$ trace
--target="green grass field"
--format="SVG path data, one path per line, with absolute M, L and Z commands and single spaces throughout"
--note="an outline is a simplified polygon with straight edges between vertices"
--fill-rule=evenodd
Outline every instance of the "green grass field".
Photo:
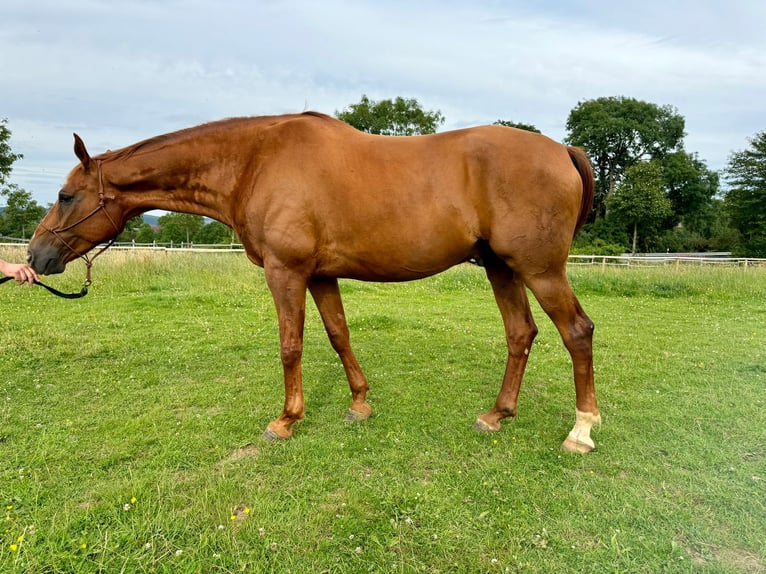
M 536 305 L 532 307 L 540 330 L 521 391 L 518 418 L 493 435 L 470 430 L 476 416 L 491 407 L 500 385 L 506 353 L 500 317 L 481 269 L 466 264 L 431 279 L 405 284 L 341 283 L 354 345 L 372 387 L 373 418 L 363 423 L 344 423 L 350 397 L 341 366 L 328 342 L 313 304 L 309 304 L 304 361 L 307 415 L 292 440 L 270 445 L 259 438 L 267 423 L 281 412 L 283 395 L 275 313 L 261 271 L 239 254 L 130 253 L 113 251 L 96 261 L 91 294 L 77 302 L 55 298 L 40 288 L 0 285 L 0 518 L 0 573 L 92 572 L 348 572 L 562 572 L 761 572 L 766 570 L 766 269 L 629 269 L 571 268 L 572 284 L 595 325 L 596 384 L 604 425 L 595 435 L 597 450 L 585 456 L 566 454 L 558 448 L 574 421 L 574 390 L 569 359 L 552 324 Z M 83 265 L 73 262 L 66 274 L 48 280 L 64 290 L 80 290 Z M 2 259 L 21 260 L 22 252 L 5 250 Z

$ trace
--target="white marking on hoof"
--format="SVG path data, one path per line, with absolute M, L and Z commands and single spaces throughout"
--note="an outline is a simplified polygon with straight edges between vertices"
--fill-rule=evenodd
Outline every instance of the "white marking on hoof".
M 595 447 L 595 443 L 590 436 L 590 430 L 595 425 L 600 427 L 601 421 L 600 414 L 596 415 L 589 413 L 576 410 L 576 421 L 574 427 L 567 437 L 561 447 L 570 452 L 585 453 L 592 451 Z

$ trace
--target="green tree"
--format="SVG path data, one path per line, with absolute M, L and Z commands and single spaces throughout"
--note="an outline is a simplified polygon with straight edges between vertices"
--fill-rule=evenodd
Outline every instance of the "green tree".
M 730 157 L 725 172 L 730 188 L 725 197 L 725 205 L 732 226 L 741 233 L 743 244 L 743 256 L 766 257 L 766 130 L 757 134 L 749 140 L 750 145 L 747 149 L 734 152 Z
M 151 225 L 147 223 L 143 223 L 140 227 L 134 239 L 135 239 L 136 243 L 140 243 L 144 244 L 151 243 L 156 239 L 156 234 L 154 230 Z
M 160 228 L 159 236 L 159 240 L 163 242 L 186 243 L 191 243 L 196 233 L 204 226 L 204 218 L 199 215 L 180 213 L 169 213 L 158 218 L 158 224 Z
M 671 228 L 681 223 L 687 231 L 705 234 L 709 234 L 715 217 L 712 208 L 712 201 L 719 192 L 719 176 L 717 172 L 709 170 L 704 162 L 695 154 L 688 153 L 684 151 L 677 151 L 667 154 L 661 161 L 663 177 L 665 182 L 665 191 L 672 205 L 672 214 L 668 223 Z
M 11 136 L 11 132 L 7 127 L 7 119 L 0 119 L 0 191 L 6 186 L 8 178 L 12 170 L 12 164 L 17 160 L 23 157 L 21 154 L 14 154 L 11 149 L 9 142 Z
M 135 240 L 143 224 L 143 216 L 139 215 L 128 220 L 123 230 L 120 234 L 117 239 L 118 242 L 127 242 Z
M 26 239 L 30 237 L 38 223 L 46 213 L 46 209 L 33 200 L 31 194 L 15 185 L 11 184 L 6 186 L 1 193 L 6 199 L 5 206 L 0 217 L 0 233 L 10 237 Z
M 11 173 L 13 163 L 17 160 L 23 158 L 22 154 L 13 153 L 9 144 L 11 133 L 7 126 L 7 119 L 0 119 L 0 195 L 5 197 L 5 206 L 0 215 L 0 234 L 25 239 L 32 234 L 36 226 L 45 214 L 46 209 L 35 202 L 30 193 L 13 184 L 8 184 L 8 179 Z
M 343 110 L 334 112 L 336 117 L 361 131 L 373 134 L 401 136 L 428 134 L 435 133 L 438 127 L 444 123 L 445 119 L 440 111 L 425 111 L 416 99 L 398 97 L 394 100 L 388 99 L 377 101 L 370 100 L 366 95 L 362 95 L 361 101 L 356 104 L 352 104 Z
M 228 244 L 237 242 L 236 233 L 229 227 L 218 221 L 211 221 L 203 226 L 195 235 L 193 239 L 195 243 L 208 244 Z
M 661 106 L 627 97 L 604 97 L 581 102 L 570 112 L 566 125 L 568 132 L 567 143 L 584 148 L 593 163 L 597 180 L 594 201 L 594 217 L 602 217 L 606 215 L 607 198 L 621 181 L 628 168 L 642 160 L 659 159 L 671 152 L 682 149 L 685 120 L 672 106 Z
M 639 230 L 646 235 L 659 226 L 663 220 L 671 214 L 671 202 L 665 195 L 663 190 L 664 182 L 661 167 L 657 161 L 636 163 L 627 169 L 621 182 L 610 196 L 608 200 L 610 216 L 618 219 L 631 229 L 632 235 L 632 252 L 636 254 Z
M 537 127 L 532 124 L 528 124 L 520 122 L 516 122 L 504 120 L 498 120 L 494 122 L 493 121 L 493 125 L 501 125 L 507 127 L 511 127 L 528 131 L 535 133 L 542 133 Z

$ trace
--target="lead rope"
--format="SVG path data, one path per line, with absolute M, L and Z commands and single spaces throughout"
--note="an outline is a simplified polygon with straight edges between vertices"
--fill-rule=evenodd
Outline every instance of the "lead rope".
M 54 288 L 39 281 L 34 281 L 34 285 L 38 285 L 44 288 L 54 295 L 67 299 L 77 299 L 83 297 L 88 294 L 88 287 L 90 284 L 90 269 L 88 268 L 86 280 L 79 293 L 64 293 Z M 13 279 L 12 277 L 4 277 L 0 279 L 0 284 L 2 284 Z

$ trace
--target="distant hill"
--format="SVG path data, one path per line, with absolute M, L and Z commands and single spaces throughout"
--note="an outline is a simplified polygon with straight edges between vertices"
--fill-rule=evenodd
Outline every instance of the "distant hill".
M 143 222 L 152 226 L 158 226 L 158 220 L 164 215 L 172 212 L 160 211 L 159 210 L 152 213 L 147 213 L 143 214 Z M 204 223 L 209 224 L 215 220 L 208 217 L 203 217 Z
M 157 226 L 158 224 L 158 220 L 160 216 L 157 215 L 143 214 L 143 222 L 152 226 Z

